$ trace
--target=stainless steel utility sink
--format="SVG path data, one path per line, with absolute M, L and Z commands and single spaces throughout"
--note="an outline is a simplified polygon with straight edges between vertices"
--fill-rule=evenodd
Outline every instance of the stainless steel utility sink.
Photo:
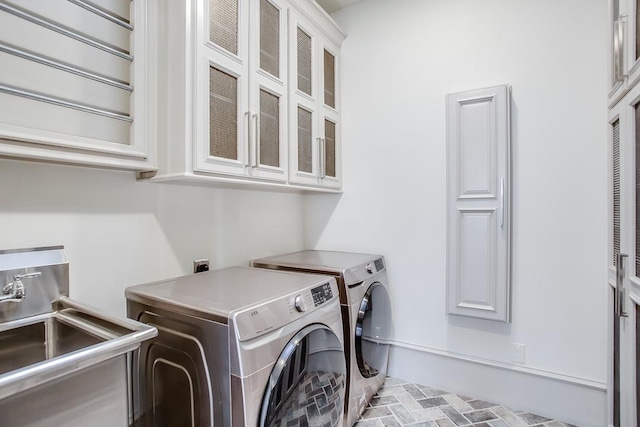
M 0 332 L 0 375 L 91 346 L 105 341 L 105 340 L 77 327 L 69 325 L 52 314 L 44 319 L 28 319 L 36 322 Z
M 141 342 L 158 335 L 154 327 L 128 319 L 114 318 L 68 298 L 68 262 L 62 246 L 26 250 L 0 251 L 0 379 L 0 410 L 2 427 L 47 427 L 53 425 L 63 425 L 67 427 L 98 427 L 131 426 L 136 423 L 137 377 L 134 372 L 138 363 Z
M 56 303 L 57 309 L 51 312 L 0 324 L 0 399 L 7 397 L 59 377 L 72 374 L 82 369 L 116 356 L 138 348 L 141 342 L 155 336 L 157 332 L 154 327 L 128 320 L 111 318 L 97 312 L 66 297 L 60 297 Z

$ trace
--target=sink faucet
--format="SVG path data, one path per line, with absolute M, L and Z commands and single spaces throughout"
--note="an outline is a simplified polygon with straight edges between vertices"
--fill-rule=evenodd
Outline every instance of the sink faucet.
M 22 280 L 39 277 L 43 274 L 40 272 L 31 273 L 20 275 L 14 275 L 14 282 L 9 283 L 5 285 L 2 289 L 2 293 L 0 296 L 0 303 L 5 302 L 19 302 L 26 298 L 26 290 Z

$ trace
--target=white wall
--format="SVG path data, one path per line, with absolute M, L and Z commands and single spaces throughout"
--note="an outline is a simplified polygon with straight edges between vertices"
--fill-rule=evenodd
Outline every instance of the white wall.
M 510 343 L 526 344 L 526 364 L 518 370 L 583 385 L 598 392 L 594 402 L 603 410 L 607 352 L 606 344 L 607 190 L 606 76 L 607 4 L 606 0 L 452 0 L 367 0 L 333 14 L 348 36 L 342 48 L 344 191 L 343 196 L 308 196 L 306 247 L 381 253 L 387 256 L 394 312 L 394 336 L 399 346 L 392 354 L 389 371 L 455 390 L 466 386 L 433 370 L 428 359 L 435 354 L 511 369 Z M 445 94 L 479 88 L 507 83 L 512 85 L 513 213 L 512 324 L 449 316 L 445 314 L 446 182 Z M 554 412 L 542 396 L 523 396 L 542 414 Z M 415 348 L 424 356 L 408 366 L 400 348 Z M 524 391 L 513 388 L 491 392 L 485 398 L 508 398 Z M 604 414 L 598 418 L 583 425 L 604 425 Z M 477 388 L 467 379 L 467 392 Z M 571 422 L 575 414 L 565 414 Z
M 233 265 L 249 265 L 249 259 L 302 249 L 303 242 L 303 195 L 183 186 L 136 181 L 133 173 L 34 163 L 0 159 L 0 250 L 64 244 L 70 263 L 71 297 L 118 315 L 125 315 L 124 289 L 129 286 L 191 273 L 193 259 L 210 258 L 215 269 Z

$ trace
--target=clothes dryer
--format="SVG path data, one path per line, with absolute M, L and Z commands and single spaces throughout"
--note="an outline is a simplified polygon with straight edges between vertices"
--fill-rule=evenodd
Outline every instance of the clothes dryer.
M 293 253 L 254 260 L 253 267 L 261 268 L 332 275 L 337 280 L 340 296 L 344 340 L 348 371 L 347 376 L 347 402 L 345 410 L 345 425 L 350 427 L 355 423 L 384 381 L 387 368 L 391 322 L 391 310 L 385 261 L 384 256 L 343 252 L 307 250 Z
M 346 381 L 346 367 L 342 339 L 342 327 L 337 285 L 332 277 L 232 267 L 129 288 L 126 291 L 128 316 L 157 327 L 159 335 L 141 348 L 140 363 L 133 368 L 141 378 L 142 387 L 134 392 L 140 395 L 143 410 L 136 415 L 136 425 L 157 427 L 198 426 L 337 426 L 342 424 Z

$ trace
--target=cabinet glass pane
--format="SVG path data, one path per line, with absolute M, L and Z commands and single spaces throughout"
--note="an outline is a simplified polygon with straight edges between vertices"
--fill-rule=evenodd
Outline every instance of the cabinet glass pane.
M 616 260 L 617 256 L 620 252 L 620 123 L 618 119 L 612 126 L 612 157 L 613 163 L 612 167 L 613 173 L 612 179 L 613 197 L 613 220 L 612 241 L 613 251 L 612 255 L 614 267 L 616 264 Z
M 310 96 L 312 95 L 312 41 L 311 37 L 301 29 L 297 27 L 297 51 L 298 89 Z
M 260 94 L 260 157 L 259 164 L 279 167 L 279 153 L 280 149 L 279 140 L 279 97 L 261 89 Z
M 335 108 L 335 57 L 330 53 L 326 50 L 324 50 L 324 101 L 325 105 Z
M 336 135 L 336 124 L 330 121 L 325 119 L 325 157 L 324 161 L 325 169 L 325 176 L 336 177 L 336 158 L 335 153 L 336 143 L 335 139 Z
M 312 173 L 312 113 L 298 106 L 298 171 Z
M 237 146 L 237 78 L 210 66 L 210 99 L 209 103 L 210 125 L 210 155 L 230 159 L 238 159 Z
M 279 78 L 279 62 L 280 20 L 279 10 L 267 0 L 260 0 L 260 68 L 274 76 Z
M 238 0 L 210 0 L 209 6 L 210 28 L 210 40 L 215 44 L 234 54 L 238 54 Z

